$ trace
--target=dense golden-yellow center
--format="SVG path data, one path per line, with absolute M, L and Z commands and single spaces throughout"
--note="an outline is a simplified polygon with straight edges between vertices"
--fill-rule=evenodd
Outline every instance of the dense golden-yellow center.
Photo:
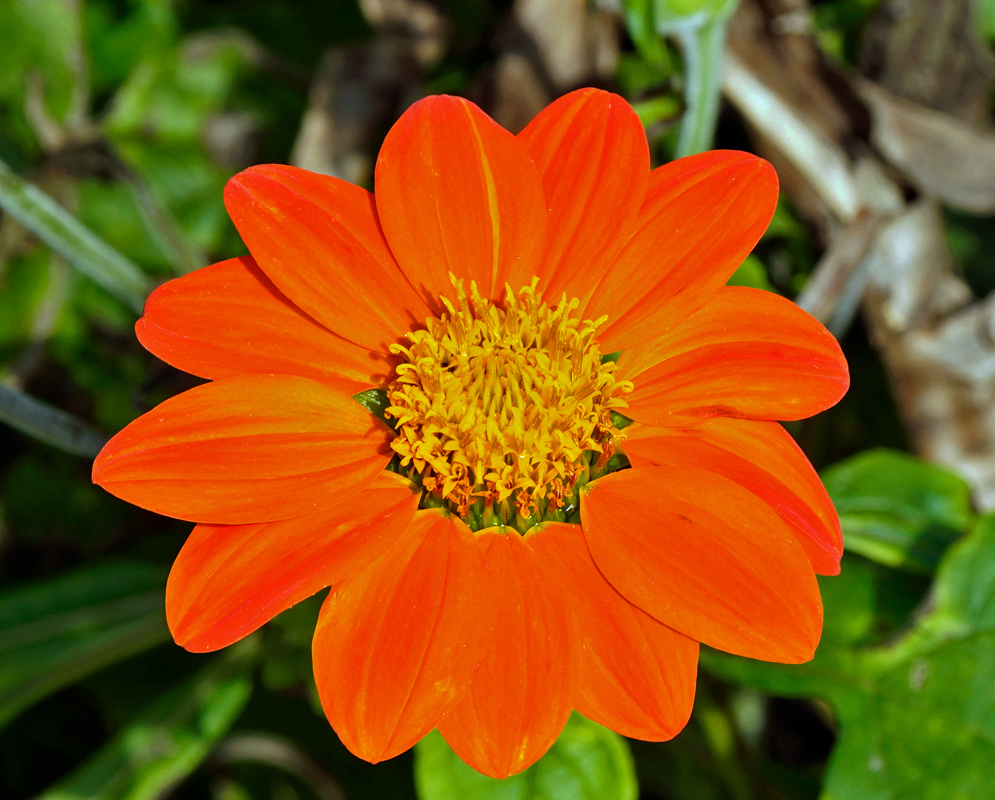
M 400 458 L 400 466 L 419 482 L 427 496 L 452 509 L 475 527 L 493 524 L 516 524 L 520 529 L 543 519 L 562 518 L 577 486 L 611 458 L 619 435 L 610 412 L 627 407 L 622 395 L 633 387 L 614 378 L 615 362 L 603 360 L 594 334 L 601 320 L 582 320 L 572 315 L 579 303 L 564 298 L 551 309 L 536 295 L 536 281 L 515 294 L 509 286 L 503 308 L 481 297 L 472 283 L 468 299 L 461 281 L 454 281 L 456 302 L 441 298 L 448 313 L 428 320 L 425 329 L 409 332 L 406 345 L 394 345 L 391 350 L 404 358 L 388 391 L 387 416 L 394 421 L 398 436 L 391 445 Z

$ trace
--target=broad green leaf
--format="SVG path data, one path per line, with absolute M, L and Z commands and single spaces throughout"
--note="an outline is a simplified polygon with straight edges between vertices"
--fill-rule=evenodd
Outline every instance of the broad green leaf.
M 845 555 L 840 575 L 819 580 L 824 606 L 824 622 L 822 639 L 812 661 L 792 666 L 775 665 L 749 659 L 734 657 L 703 647 L 701 651 L 701 664 L 736 682 L 775 696 L 795 697 L 824 696 L 837 688 L 844 692 L 853 682 L 849 677 L 857 658 L 855 646 L 866 640 L 874 621 L 875 589 L 871 565 Z
M 631 755 L 624 738 L 574 713 L 550 751 L 538 762 L 521 773 L 503 780 L 489 778 L 477 772 L 460 760 L 437 731 L 424 738 L 416 747 L 415 780 L 419 800 L 636 800 L 638 789 Z
M 889 566 L 922 573 L 932 572 L 947 546 L 970 526 L 972 518 L 970 491 L 966 482 L 951 472 L 901 452 L 880 449 L 868 451 L 826 470 L 822 478 L 839 512 L 846 549 Z
M 949 549 L 939 567 L 927 609 L 904 636 L 886 645 L 862 648 L 838 634 L 840 621 L 854 612 L 855 601 L 847 608 L 842 605 L 847 586 L 841 586 L 834 599 L 826 597 L 827 632 L 813 662 L 793 667 L 761 663 L 704 650 L 703 663 L 710 669 L 745 684 L 779 695 L 820 697 L 832 703 L 840 724 L 840 735 L 824 785 L 822 800 L 942 800 L 995 797 L 995 651 L 995 515 L 982 518 L 969 535 Z M 848 564 L 839 579 L 829 579 L 823 586 L 845 578 Z
M 0 594 L 0 725 L 4 724 L 26 707 L 50 693 L 74 682 L 99 669 L 165 641 L 170 636 L 165 624 L 163 593 L 165 578 L 161 571 L 143 565 L 123 563 L 93 567 L 51 580 L 37 582 L 27 587 Z
M 43 794 L 38 800 L 155 800 L 193 772 L 210 753 L 240 715 L 252 691 L 252 683 L 247 656 L 254 643 L 247 648 L 239 647 L 218 659 L 187 684 L 167 694 L 148 707 L 92 758 L 59 784 Z

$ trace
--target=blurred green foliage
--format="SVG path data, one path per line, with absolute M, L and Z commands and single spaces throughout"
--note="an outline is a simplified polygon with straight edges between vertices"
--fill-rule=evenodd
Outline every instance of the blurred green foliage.
M 163 576 L 160 570 L 139 564 L 118 563 L 82 569 L 54 580 L 33 583 L 22 589 L 0 594 L 0 690 L 0 726 L 40 698 L 80 679 L 98 669 L 160 643 L 168 638 L 162 603 Z
M 673 800 L 992 798 L 995 730 L 995 520 L 974 515 L 964 479 L 899 451 L 904 440 L 883 369 L 858 319 L 843 341 L 854 387 L 837 409 L 789 428 L 819 468 L 839 510 L 847 544 L 841 576 L 820 580 L 826 609 L 823 641 L 812 663 L 788 668 L 704 652 L 695 709 L 687 729 L 671 743 L 630 743 L 575 714 L 551 754 L 520 776 L 498 783 L 475 774 L 433 733 L 412 753 L 373 767 L 344 750 L 321 715 L 310 667 L 310 639 L 322 597 L 303 602 L 228 654 L 192 656 L 169 644 L 163 614 L 164 577 L 189 528 L 120 503 L 89 483 L 89 464 L 0 426 L 0 796 L 14 798 L 211 798 L 215 800 L 412 798 Z M 0 158 L 133 264 L 149 284 L 244 251 L 221 201 L 225 180 L 250 162 L 288 161 L 316 68 L 326 48 L 368 43 L 373 31 L 353 0 L 5 0 L 0 6 Z M 156 362 L 134 340 L 135 301 L 3 218 L 0 233 L 0 379 L 109 433 L 195 381 Z M 683 106 L 683 62 L 674 44 L 659 35 L 659 3 L 626 3 L 629 37 L 613 82 L 640 113 L 657 163 L 672 156 Z M 425 89 L 488 96 L 487 79 L 511 16 L 510 2 L 448 0 L 443 6 L 452 33 L 447 51 L 424 77 Z M 795 297 L 808 282 L 822 246 L 798 209 L 783 200 L 765 237 L 730 282 Z M 812 4 L 812 24 L 827 55 L 853 67 L 876 0 L 826 0 Z M 995 228 L 991 220 L 947 212 L 948 242 L 967 280 L 979 295 L 995 289 Z M 716 140 L 720 147 L 750 147 L 740 124 L 723 115 Z M 995 40 L 995 3 L 974 3 L 979 31 Z
M 252 682 L 246 656 L 256 642 L 248 639 L 227 654 L 226 658 L 214 662 L 186 684 L 162 696 L 124 727 L 101 751 L 64 780 L 41 796 L 45 800 L 154 800 L 185 778 L 203 762 L 226 733 L 243 710 L 252 690 Z
M 636 800 L 638 789 L 631 756 L 623 738 L 574 712 L 556 743 L 540 761 L 517 775 L 504 780 L 495 780 L 481 775 L 460 760 L 437 731 L 426 737 L 416 747 L 415 780 L 420 800 L 449 800 L 454 797 L 463 800 Z
M 778 696 L 824 698 L 831 703 L 841 729 L 839 743 L 830 762 L 823 795 L 828 800 L 887 797 L 918 798 L 984 798 L 995 794 L 995 775 L 992 771 L 995 700 L 990 688 L 995 682 L 995 517 L 982 517 L 967 536 L 948 552 L 940 564 L 927 609 L 900 638 L 874 645 L 875 591 L 870 570 L 848 559 L 839 578 L 821 581 L 826 611 L 823 639 L 813 662 L 795 667 L 763 664 L 708 651 L 702 663 L 728 678 Z
M 824 52 L 840 61 L 853 63 L 858 60 L 861 35 L 867 21 L 880 4 L 881 0 L 836 0 L 836 2 L 816 4 L 812 11 L 818 41 Z
M 969 486 L 960 477 L 945 469 L 922 462 L 904 453 L 876 448 L 826 470 L 822 478 L 839 514 L 847 549 L 888 566 L 925 573 L 932 573 L 944 551 L 970 524 L 973 518 Z
M 995 40 L 995 3 L 990 0 L 977 0 L 974 5 L 977 26 L 982 36 L 990 40 Z

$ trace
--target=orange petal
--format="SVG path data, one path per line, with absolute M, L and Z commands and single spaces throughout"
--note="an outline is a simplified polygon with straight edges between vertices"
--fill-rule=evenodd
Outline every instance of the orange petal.
M 320 512 L 277 522 L 242 525 L 198 525 L 187 540 L 172 567 L 166 589 L 166 618 L 175 641 L 193 653 L 217 650 L 243 638 L 286 609 L 365 566 L 385 552 L 408 527 L 419 503 L 410 483 L 394 473 L 383 472 L 366 489 Z
M 794 420 L 811 416 L 837 403 L 849 386 L 847 364 L 838 343 L 820 323 L 789 300 L 762 290 L 739 287 L 724 287 L 706 306 L 652 344 L 653 358 L 647 357 L 647 348 L 637 347 L 623 353 L 619 360 L 618 375 L 634 380 L 635 390 L 625 398 L 630 406 L 624 413 L 631 418 L 660 428 L 687 417 L 728 416 L 758 419 Z M 666 359 L 640 373 L 635 372 L 649 361 L 657 361 L 660 353 Z
M 552 582 L 526 537 L 493 529 L 477 533 L 479 543 L 486 548 L 486 564 L 491 579 L 485 584 L 480 608 L 493 610 L 494 615 L 490 641 L 493 648 L 478 667 L 466 697 L 440 724 L 438 729 L 457 755 L 473 768 L 490 777 L 501 778 L 520 772 L 540 758 L 557 738 L 571 711 L 574 660 L 563 593 L 557 582 Z
M 379 227 L 373 195 L 365 190 L 335 178 L 288 166 L 263 165 L 250 168 L 233 177 L 225 187 L 224 200 L 230 215 L 256 262 L 282 293 L 328 329 L 357 344 L 381 352 L 415 326 L 422 326 L 430 312 L 397 267 Z
M 678 468 L 661 466 L 627 470 L 606 476 L 586 486 L 581 497 L 581 521 L 590 550 L 599 569 L 621 594 L 663 623 L 703 643 L 731 653 L 769 661 L 799 663 L 811 659 L 821 634 L 822 606 L 815 575 L 805 553 L 788 526 L 763 501 L 723 476 L 686 466 Z
M 333 587 L 321 611 L 313 643 L 314 672 L 320 698 L 327 717 L 349 751 L 368 761 L 377 762 L 404 752 L 437 725 L 441 717 L 465 695 L 474 667 L 482 655 L 481 633 L 477 628 L 476 587 L 484 578 L 481 554 L 468 528 L 458 519 L 446 517 L 436 509 L 417 512 L 408 533 L 379 560 Z
M 687 723 L 692 709 L 696 682 L 698 643 L 661 623 L 628 601 L 611 586 L 594 564 L 580 526 L 562 523 L 543 524 L 532 544 L 549 569 L 566 579 L 572 591 L 565 605 L 574 618 L 573 634 L 579 638 L 577 650 L 581 655 L 578 664 L 574 705 L 581 714 L 625 736 L 652 741 L 662 741 L 674 737 Z
M 646 136 L 639 118 L 623 98 L 598 89 L 582 89 L 559 98 L 536 117 L 519 136 L 539 170 L 549 214 L 546 250 L 539 267 L 540 287 L 548 301 L 558 302 L 563 292 L 581 300 L 581 309 L 633 231 L 649 177 L 650 158 Z
M 324 328 L 287 299 L 260 270 L 251 257 L 241 257 L 214 264 L 163 284 L 147 298 L 143 316 L 136 325 L 136 334 L 144 347 L 167 363 L 202 378 L 219 379 L 245 374 L 286 374 L 312 378 L 350 395 L 384 383 L 396 357 L 374 352 L 346 340 Z
M 390 459 L 389 429 L 352 399 L 314 381 L 292 376 L 244 376 L 199 386 L 170 399 L 128 425 L 107 443 L 93 465 L 93 480 L 115 496 L 161 514 L 187 520 L 223 524 L 257 523 L 287 519 L 322 510 L 368 486 Z
M 753 248 L 768 225 L 776 205 L 778 189 L 777 175 L 768 163 L 750 154 L 732 151 L 712 151 L 674 161 L 653 171 L 634 233 L 602 281 L 586 311 L 587 318 L 609 315 L 608 323 L 599 337 L 603 353 L 621 350 L 660 335 L 703 304 L 720 289 Z
M 747 489 L 766 503 L 791 527 L 808 556 L 815 572 L 827 575 L 838 575 L 843 542 L 837 513 L 817 474 L 792 437 L 776 422 L 711 417 L 693 428 L 654 428 L 636 424 L 626 429 L 622 447 L 633 468 L 663 465 L 678 467 L 690 465 L 722 475 Z
M 528 152 L 515 138 L 467 100 L 447 96 L 434 96 L 421 100 L 409 108 L 388 133 L 378 159 L 375 176 L 377 209 L 391 250 L 410 281 L 434 307 L 439 308 L 438 296 L 454 297 L 449 275 L 475 281 L 483 296 L 503 301 L 507 282 L 517 291 L 535 276 L 545 242 L 546 212 L 540 179 Z

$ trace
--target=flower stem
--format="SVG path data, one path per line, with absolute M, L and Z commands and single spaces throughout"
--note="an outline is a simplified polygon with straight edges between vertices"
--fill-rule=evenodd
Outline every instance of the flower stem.
M 718 18 L 679 28 L 675 33 L 683 52 L 685 68 L 685 98 L 686 108 L 682 120 L 676 154 L 678 158 L 709 150 L 713 140 L 718 115 L 721 93 L 721 79 L 726 30 L 726 19 Z

